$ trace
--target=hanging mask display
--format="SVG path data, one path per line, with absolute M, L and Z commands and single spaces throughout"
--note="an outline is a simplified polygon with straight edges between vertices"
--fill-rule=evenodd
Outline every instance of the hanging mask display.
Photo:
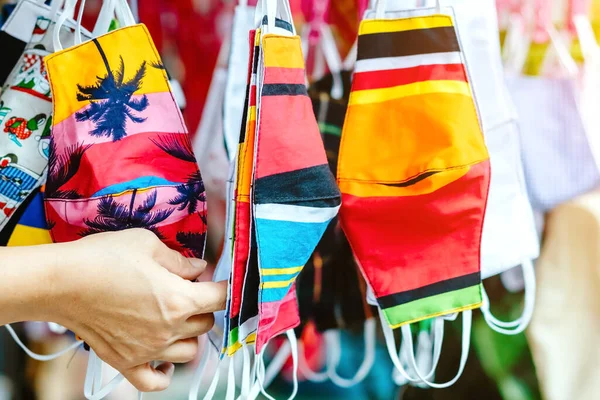
M 359 264 L 378 302 L 387 329 L 405 325 L 410 336 L 410 323 L 442 315 L 463 311 L 464 362 L 470 335 L 471 309 L 481 306 L 480 243 L 490 177 L 489 158 L 470 86 L 463 55 L 451 16 L 439 14 L 439 4 L 428 14 L 386 20 L 384 1 L 377 3 L 376 19 L 362 21 L 359 32 L 357 61 L 342 139 L 338 169 L 338 181 L 343 197 L 340 219 Z

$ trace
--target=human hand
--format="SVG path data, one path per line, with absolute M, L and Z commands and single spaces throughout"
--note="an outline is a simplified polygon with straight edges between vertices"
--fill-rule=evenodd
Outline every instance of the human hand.
M 206 263 L 201 260 L 185 258 L 162 243 L 152 232 L 141 229 L 96 234 L 74 242 L 61 244 L 61 262 L 51 283 L 54 295 L 50 301 L 53 311 L 52 319 L 73 331 L 90 345 L 100 358 L 118 370 L 140 391 L 162 391 L 169 386 L 175 363 L 183 363 L 192 360 L 198 351 L 198 336 L 210 330 L 214 322 L 213 312 L 224 309 L 227 295 L 227 282 L 193 282 L 205 269 Z M 155 368 L 150 364 L 154 360 L 166 361 Z

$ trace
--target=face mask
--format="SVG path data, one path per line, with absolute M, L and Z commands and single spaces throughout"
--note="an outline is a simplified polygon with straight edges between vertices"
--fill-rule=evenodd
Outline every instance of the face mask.
M 525 329 L 532 314 L 535 297 L 535 280 L 532 263 L 539 255 L 539 246 L 534 219 L 524 183 L 519 137 L 511 101 L 505 85 L 499 46 L 496 9 L 493 1 L 485 0 L 474 3 L 462 0 L 448 0 L 441 3 L 453 6 L 455 20 L 472 80 L 471 85 L 479 107 L 480 115 L 487 146 L 490 152 L 491 172 L 491 181 L 484 223 L 481 250 L 481 273 L 483 279 L 497 275 L 521 264 L 524 273 L 526 286 L 525 307 L 523 316 L 516 321 L 508 323 L 499 322 L 501 327 L 495 323 L 496 319 L 491 315 L 486 295 L 481 309 L 490 327 L 503 333 L 517 334 Z M 501 326 L 507 324 L 512 325 L 515 329 L 508 331 Z
M 246 76 L 239 71 L 247 70 L 249 49 L 248 36 L 248 32 L 254 29 L 254 20 L 255 8 L 247 5 L 247 1 L 242 0 L 239 5 L 235 8 L 231 38 L 227 77 L 227 81 L 225 89 L 225 100 L 223 106 L 224 135 L 225 147 L 229 156 L 232 161 L 238 149 L 240 129 L 242 125 L 242 121 L 244 106 L 244 94 L 246 90 L 247 82 Z
M 165 244 L 186 256 L 203 257 L 206 228 L 206 205 L 204 187 L 183 119 L 170 91 L 163 65 L 145 27 L 137 25 L 125 1 L 113 5 L 123 17 L 125 27 L 46 58 L 54 105 L 53 122 L 45 205 L 53 240 L 57 242 L 70 241 L 89 234 L 133 228 L 143 228 L 154 232 Z M 95 353 L 90 351 L 90 367 L 88 371 L 86 397 L 99 400 L 112 390 L 123 378 L 120 374 L 104 388 L 91 384 L 99 373 Z M 61 40 L 56 30 L 53 39 L 55 49 L 62 49 Z M 113 86 L 115 90 L 109 97 L 98 87 Z M 68 0 L 67 9 L 75 9 L 76 1 Z M 120 105 L 123 98 L 127 99 L 127 110 Z M 64 16 L 59 19 L 57 27 L 64 23 Z
M 299 322 L 295 291 L 295 280 L 317 245 L 327 227 L 339 208 L 340 196 L 329 167 L 305 85 L 304 64 L 299 37 L 276 29 L 275 20 L 277 2 L 267 1 L 267 24 L 262 27 L 257 85 L 257 122 L 255 162 L 253 178 L 252 208 L 257 248 L 258 267 L 260 282 L 258 297 L 259 319 L 255 352 L 259 355 L 257 373 L 260 369 L 266 343 L 273 337 L 284 332 L 288 334 L 296 366 L 295 339 L 292 330 Z M 289 4 L 285 2 L 283 11 L 290 19 Z M 262 382 L 262 374 L 258 373 L 258 384 Z
M 250 194 L 254 154 L 256 117 L 256 67 L 258 60 L 258 46 L 257 39 L 260 35 L 260 31 L 250 31 L 249 41 L 250 45 L 248 83 L 246 93 L 246 103 L 242 125 L 242 132 L 239 137 L 239 147 L 236 158 L 236 168 L 235 213 L 233 221 L 234 226 L 233 263 L 231 279 L 231 300 L 228 353 L 232 355 L 246 342 L 252 344 L 255 340 L 258 308 L 256 298 L 258 290 L 258 276 L 256 270 L 256 252 L 254 244 L 252 255 L 250 251 L 252 240 Z M 255 272 L 251 280 L 249 275 Z
M 437 14 L 435 8 L 425 16 L 420 15 L 384 21 L 385 4 L 378 3 L 376 20 L 364 20 L 360 27 L 357 61 L 340 151 L 338 181 L 343 197 L 340 219 L 361 268 L 377 299 L 388 339 L 392 328 L 403 326 L 403 337 L 411 334 L 409 324 L 434 317 L 463 311 L 463 354 L 459 375 L 464 365 L 468 352 L 472 309 L 482 305 L 479 251 L 490 176 L 489 161 L 460 47 L 451 17 Z M 440 386 L 429 382 L 415 367 L 418 379 L 435 387 Z M 398 358 L 394 345 L 387 348 Z
M 52 97 L 43 58 L 53 52 L 52 38 L 55 26 L 48 18 L 39 17 L 33 30 L 35 32 L 20 59 L 5 83 L 0 100 L 0 230 L 4 227 L 29 195 L 38 189 L 45 179 L 45 173 L 48 163 L 50 132 L 52 121 Z M 66 41 L 73 41 L 73 34 L 66 28 L 62 28 L 61 37 Z
M 507 80 L 509 88 L 519 114 L 525 173 L 530 197 L 535 208 L 542 211 L 549 210 L 562 203 L 594 189 L 600 184 L 600 176 L 578 108 L 576 96 L 577 92 L 576 83 L 573 79 L 565 78 L 520 77 L 511 77 Z

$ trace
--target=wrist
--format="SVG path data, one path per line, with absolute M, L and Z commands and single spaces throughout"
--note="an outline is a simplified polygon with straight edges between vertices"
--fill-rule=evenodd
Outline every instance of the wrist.
M 0 324 L 24 321 L 42 321 L 63 323 L 60 310 L 62 301 L 69 289 L 66 285 L 65 278 L 66 268 L 60 259 L 67 254 L 66 249 L 61 248 L 65 245 L 55 244 L 39 246 L 4 248 L 0 254 L 2 259 L 0 277 L 0 304 L 3 309 L 0 313 Z

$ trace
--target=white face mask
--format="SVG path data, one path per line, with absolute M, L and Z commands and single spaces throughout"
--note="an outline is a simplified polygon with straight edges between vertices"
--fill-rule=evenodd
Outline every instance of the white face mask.
M 463 50 L 470 69 L 472 88 L 479 106 L 481 122 L 491 160 L 491 180 L 481 246 L 481 273 L 483 279 L 499 274 L 515 267 L 522 266 L 525 279 L 526 298 L 523 316 L 516 321 L 505 323 L 494 318 L 490 312 L 488 299 L 484 292 L 483 315 L 491 328 L 504 334 L 516 334 L 523 331 L 531 318 L 535 296 L 535 279 L 531 262 L 539 256 L 539 242 L 535 227 L 535 221 L 524 183 L 519 136 L 512 104 L 505 84 L 500 49 L 496 10 L 494 0 L 480 0 L 476 2 L 465 0 L 446 0 L 441 3 L 453 6 Z
M 235 9 L 231 38 L 227 78 L 225 90 L 225 98 L 223 106 L 224 135 L 225 145 L 230 161 L 234 159 L 238 147 L 244 104 L 247 81 L 247 75 L 243 72 L 248 70 L 248 60 L 249 48 L 248 35 L 250 30 L 255 28 L 254 24 L 255 8 L 241 2 Z

